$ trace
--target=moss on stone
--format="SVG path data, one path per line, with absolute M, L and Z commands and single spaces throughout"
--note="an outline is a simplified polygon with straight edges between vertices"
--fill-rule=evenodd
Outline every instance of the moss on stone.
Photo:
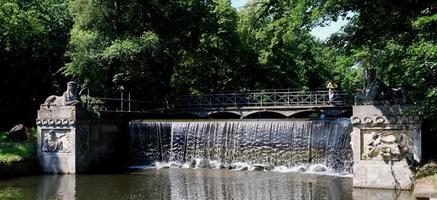
M 429 176 L 437 175 L 437 164 L 433 163 L 431 164 L 427 164 L 422 167 L 417 171 L 415 179 L 420 179 Z

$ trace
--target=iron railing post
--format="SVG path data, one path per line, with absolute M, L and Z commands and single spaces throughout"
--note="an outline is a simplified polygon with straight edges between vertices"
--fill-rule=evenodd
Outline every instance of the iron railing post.
M 287 92 L 286 97 L 287 101 L 286 104 L 287 102 L 287 107 L 291 106 L 290 105 L 290 93 L 288 89 Z
M 123 91 L 121 91 L 121 99 L 120 104 L 121 102 L 121 109 L 120 107 L 122 113 L 123 111 Z
M 132 93 L 128 92 L 128 111 L 131 112 L 131 94 Z
M 304 98 L 305 100 L 304 96 L 304 92 L 302 91 L 301 90 L 301 95 L 302 101 L 301 102 L 301 106 L 303 106 L 303 102 L 305 101 Z
M 272 95 L 273 97 L 273 105 L 276 106 L 277 106 L 277 98 L 276 98 L 278 94 L 275 90 Z
M 237 107 L 237 96 L 238 95 L 234 94 L 234 105 L 236 109 Z
M 260 96 L 261 98 L 261 107 L 263 107 L 263 102 L 264 96 L 261 92 Z

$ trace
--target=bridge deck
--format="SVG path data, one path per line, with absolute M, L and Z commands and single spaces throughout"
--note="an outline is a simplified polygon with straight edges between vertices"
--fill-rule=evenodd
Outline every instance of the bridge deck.
M 329 98 L 330 92 L 325 90 L 326 91 L 266 91 L 268 92 L 260 91 L 255 92 L 233 93 L 214 94 L 194 95 L 189 95 L 177 96 L 174 100 L 172 109 L 179 110 L 189 110 L 202 109 L 206 110 L 215 109 L 236 110 L 243 109 L 297 109 L 317 107 L 331 107 L 347 105 L 350 101 L 350 95 L 345 92 L 339 91 L 332 91 L 331 95 L 332 95 L 331 99 Z
M 156 104 L 152 105 L 151 102 L 139 101 L 130 99 L 130 93 L 128 93 L 128 98 L 124 100 L 122 92 L 121 98 L 99 98 L 104 102 L 101 106 L 101 111 L 108 112 L 123 112 L 146 113 L 158 110 L 169 112 L 203 112 L 224 111 L 247 112 L 251 111 L 274 110 L 288 111 L 305 110 L 316 108 L 340 108 L 349 106 L 352 101 L 352 96 L 344 91 L 333 91 L 323 90 L 307 91 L 285 90 L 261 90 L 259 91 L 235 92 L 195 95 L 182 95 L 173 97 L 168 105 L 163 105 L 157 106 Z

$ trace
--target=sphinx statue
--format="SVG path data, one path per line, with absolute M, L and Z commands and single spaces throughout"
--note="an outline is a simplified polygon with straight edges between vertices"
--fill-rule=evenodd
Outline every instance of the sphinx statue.
M 63 94 L 62 96 L 50 95 L 45 101 L 43 105 L 45 105 L 49 107 L 52 106 L 72 106 L 80 104 L 79 98 L 79 94 L 78 90 L 77 83 L 73 81 L 71 81 L 67 83 L 67 89 Z
M 361 93 L 355 96 L 355 105 L 364 104 L 376 104 L 384 102 L 395 103 L 405 103 L 405 97 L 404 90 L 400 88 L 398 89 L 390 88 L 381 81 L 376 77 L 376 70 L 372 68 L 373 69 L 365 69 L 364 74 L 365 81 L 364 88 Z

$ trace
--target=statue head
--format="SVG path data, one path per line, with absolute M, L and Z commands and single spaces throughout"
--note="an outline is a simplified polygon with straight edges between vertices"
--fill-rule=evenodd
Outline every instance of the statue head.
M 364 72 L 365 78 L 368 84 L 369 83 L 370 83 L 376 80 L 376 70 L 373 68 L 369 69 L 366 69 Z
M 51 130 L 48 134 L 49 136 L 48 140 L 49 138 L 49 141 L 53 141 L 57 140 L 57 137 L 55 131 Z
M 78 103 L 79 102 L 78 100 L 77 83 L 73 81 L 71 81 L 67 83 L 67 89 L 65 93 L 65 105 L 74 105 Z
M 73 81 L 71 81 L 67 83 L 67 91 L 75 91 L 77 87 L 77 83 Z

